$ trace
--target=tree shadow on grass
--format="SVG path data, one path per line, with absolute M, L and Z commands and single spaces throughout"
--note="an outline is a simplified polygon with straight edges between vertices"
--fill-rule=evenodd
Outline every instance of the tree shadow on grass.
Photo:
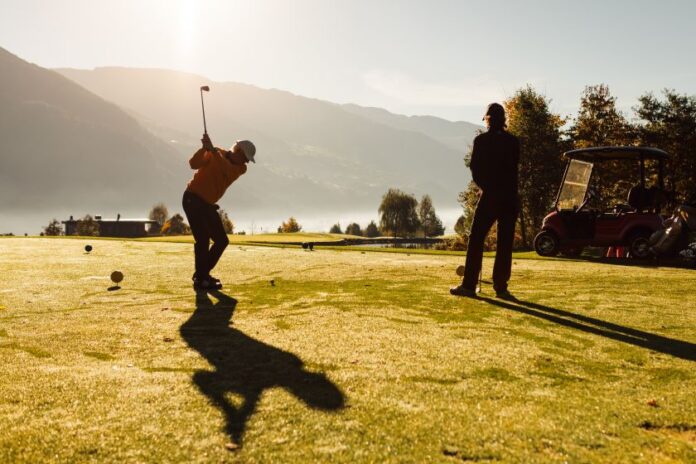
M 214 371 L 199 370 L 193 376 L 194 383 L 226 417 L 226 430 L 234 444 L 240 446 L 247 422 L 254 412 L 264 390 L 279 387 L 287 390 L 311 408 L 329 411 L 343 409 L 345 400 L 342 391 L 323 374 L 306 371 L 302 360 L 295 355 L 254 339 L 230 326 L 232 316 L 238 301 L 218 291 L 209 292 L 218 300 L 214 305 L 207 292 L 197 292 L 196 310 L 180 328 L 180 333 L 189 346 L 198 352 L 214 367 Z M 241 396 L 240 404 L 233 404 L 228 397 L 229 392 Z
M 696 344 L 685 341 L 670 338 L 620 325 L 599 319 L 548 306 L 522 300 L 506 301 L 480 296 L 480 300 L 499 307 L 536 317 L 568 327 L 647 349 L 666 354 L 679 358 L 691 361 L 696 361 Z

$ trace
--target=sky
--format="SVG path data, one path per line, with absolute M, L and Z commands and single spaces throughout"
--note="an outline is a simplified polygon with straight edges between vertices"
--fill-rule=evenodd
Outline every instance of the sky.
M 0 0 L 0 46 L 27 60 L 45 67 L 68 67 L 89 69 L 101 66 L 155 67 L 187 71 L 221 81 L 237 81 L 335 102 L 382 107 L 401 114 L 430 114 L 448 119 L 479 122 L 485 105 L 510 97 L 519 88 L 529 84 L 550 98 L 553 110 L 566 116 L 575 114 L 584 86 L 606 82 L 628 116 L 640 95 L 669 88 L 692 95 L 696 92 L 696 29 L 691 26 L 696 13 L 696 2 L 662 0 L 509 1 L 485 2 L 437 0 L 229 0 L 225 1 L 181 0 L 44 0 Z

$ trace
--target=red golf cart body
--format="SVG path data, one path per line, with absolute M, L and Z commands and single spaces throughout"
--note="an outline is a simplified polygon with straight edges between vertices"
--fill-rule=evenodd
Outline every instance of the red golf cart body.
M 543 256 L 551 256 L 561 253 L 567 255 L 578 255 L 584 247 L 626 247 L 632 257 L 644 258 L 649 256 L 648 239 L 651 234 L 662 227 L 663 218 L 660 214 L 661 204 L 664 200 L 664 188 L 663 179 L 664 161 L 669 155 L 661 150 L 643 147 L 596 147 L 565 152 L 564 156 L 568 161 L 555 206 L 555 210 L 544 218 L 541 230 L 534 243 L 537 253 Z M 629 190 L 627 204 L 614 205 L 608 208 L 594 209 L 587 207 L 589 200 L 597 195 L 588 186 L 595 165 L 616 160 L 639 163 L 640 173 L 640 182 Z M 657 185 L 649 188 L 645 186 L 645 164 L 647 160 L 657 160 Z

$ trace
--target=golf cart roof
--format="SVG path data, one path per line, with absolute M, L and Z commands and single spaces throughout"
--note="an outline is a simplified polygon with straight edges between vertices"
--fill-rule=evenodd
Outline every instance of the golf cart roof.
M 657 160 L 661 160 L 669 158 L 668 153 L 660 149 L 645 147 L 609 146 L 611 147 L 596 147 L 572 150 L 563 154 L 566 159 L 575 159 L 588 162 L 599 162 L 613 160 L 647 160 L 652 159 Z

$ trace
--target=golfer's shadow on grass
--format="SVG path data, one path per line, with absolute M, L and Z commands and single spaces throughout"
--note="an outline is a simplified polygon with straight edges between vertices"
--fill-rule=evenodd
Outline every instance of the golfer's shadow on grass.
M 696 361 L 696 344 L 643 331 L 565 310 L 516 299 L 511 302 L 479 296 L 480 300 L 503 308 L 550 321 L 564 326 L 629 344 L 659 352 L 690 361 Z
M 221 292 L 214 291 L 209 293 L 219 301 L 214 304 L 206 292 L 197 292 L 196 310 L 180 328 L 180 333 L 189 346 L 197 351 L 214 367 L 214 371 L 197 371 L 193 376 L 194 384 L 224 413 L 226 420 L 226 429 L 233 443 L 241 446 L 242 439 L 246 424 L 254 412 L 264 390 L 279 387 L 287 390 L 311 408 L 332 411 L 342 409 L 344 405 L 344 396 L 340 389 L 323 374 L 306 371 L 303 361 L 295 355 L 259 341 L 230 326 L 232 317 L 237 301 Z M 232 404 L 227 397 L 228 392 L 241 396 L 241 405 Z

